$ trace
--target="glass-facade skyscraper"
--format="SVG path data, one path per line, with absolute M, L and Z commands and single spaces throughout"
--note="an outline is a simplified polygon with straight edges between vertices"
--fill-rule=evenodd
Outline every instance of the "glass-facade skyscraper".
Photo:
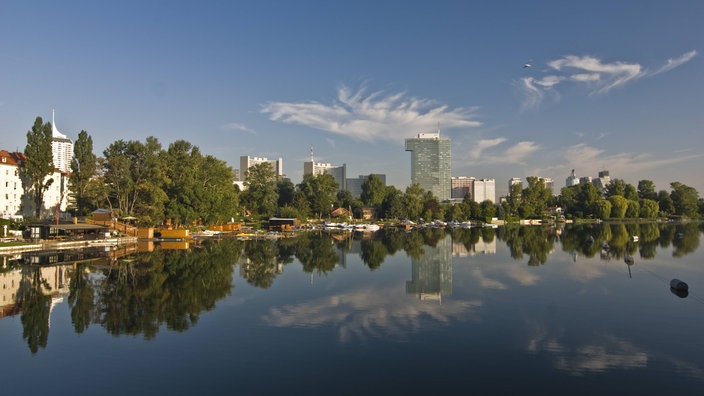
M 439 133 L 424 133 L 418 134 L 416 138 L 409 138 L 405 140 L 405 150 L 411 152 L 411 182 L 419 184 L 425 191 L 431 191 L 438 200 L 445 201 L 451 199 L 451 151 L 449 138 L 441 138 Z

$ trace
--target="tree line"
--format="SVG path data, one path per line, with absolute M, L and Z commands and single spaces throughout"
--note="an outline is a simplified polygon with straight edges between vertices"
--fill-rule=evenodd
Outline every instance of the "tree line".
M 669 191 L 657 191 L 652 180 L 640 180 L 636 187 L 620 179 L 613 179 L 603 191 L 589 182 L 562 188 L 559 195 L 554 195 L 540 177 L 528 177 L 525 189 L 520 185 L 512 186 L 508 196 L 496 205 L 492 201 L 476 202 L 469 195 L 458 203 L 444 203 L 415 183 L 402 190 L 386 185 L 373 173 L 363 182 L 361 195 L 358 199 L 346 190 L 340 191 L 334 177 L 328 174 L 305 175 L 301 183 L 294 185 L 290 180 L 277 177 L 271 165 L 264 163 L 251 166 L 246 173 L 245 189 L 241 191 L 233 182 L 235 174 L 225 161 L 201 153 L 198 147 L 184 140 L 174 141 L 165 150 L 156 137 L 147 137 L 143 142 L 118 140 L 109 145 L 99 157 L 94 154 L 92 137 L 82 129 L 74 145 L 74 155 L 69 180 L 73 215 L 86 215 L 98 208 L 109 208 L 124 216 L 136 216 L 142 225 L 158 225 L 169 219 L 174 225 L 221 224 L 235 218 L 265 219 L 273 216 L 302 218 L 328 218 L 333 208 L 344 208 L 360 219 L 365 208 L 373 208 L 379 218 L 390 219 L 462 221 L 485 220 L 495 217 L 508 220 L 542 218 L 550 214 L 550 208 L 561 207 L 566 218 L 642 218 L 649 219 L 665 216 L 700 217 L 704 212 L 704 202 L 694 188 L 679 182 L 671 182 Z M 23 169 L 28 184 L 24 187 L 36 204 L 38 217 L 44 193 L 53 181 L 50 177 L 54 170 L 51 146 L 51 124 L 37 117 L 33 126 L 28 132 Z

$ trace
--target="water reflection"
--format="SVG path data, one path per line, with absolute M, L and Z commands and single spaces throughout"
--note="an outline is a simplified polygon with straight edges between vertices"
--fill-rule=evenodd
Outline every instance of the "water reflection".
M 140 335 L 147 339 L 155 338 L 162 326 L 180 333 L 196 325 L 202 312 L 212 310 L 216 303 L 232 293 L 234 268 L 239 266 L 239 275 L 250 287 L 270 289 L 290 265 L 311 276 L 325 277 L 347 268 L 350 257 L 361 262 L 371 274 L 382 269 L 390 256 L 407 257 L 408 267 L 405 271 L 405 295 L 390 288 L 366 286 L 340 292 L 297 304 L 288 304 L 271 308 L 263 316 L 265 323 L 275 327 L 329 325 L 338 328 L 340 340 L 387 334 L 406 334 L 420 330 L 423 317 L 443 323 L 455 318 L 476 317 L 476 308 L 485 304 L 480 297 L 453 296 L 453 259 L 462 260 L 478 256 L 494 256 L 504 244 L 513 262 L 502 262 L 489 266 L 470 266 L 465 269 L 477 290 L 508 290 L 513 283 L 525 287 L 538 285 L 543 276 L 532 267 L 544 266 L 556 251 L 570 254 L 572 265 L 564 268 L 565 276 L 582 284 L 604 277 L 608 267 L 594 265 L 593 259 L 606 263 L 618 263 L 628 275 L 644 261 L 654 260 L 660 250 L 671 248 L 671 257 L 682 258 L 698 250 L 702 224 L 692 223 L 670 225 L 649 223 L 645 224 L 593 224 L 564 227 L 518 226 L 445 230 L 430 228 L 408 232 L 387 229 L 374 234 L 306 232 L 294 238 L 241 241 L 230 239 L 208 241 L 182 250 L 153 249 L 150 253 L 136 253 L 136 249 L 126 248 L 119 252 L 46 252 L 24 255 L 9 266 L 7 257 L 3 257 L 2 284 L 2 316 L 21 315 L 23 338 L 33 354 L 47 345 L 52 307 L 66 297 L 74 332 L 83 333 L 91 326 L 100 326 L 110 335 Z M 528 349 L 565 350 L 557 340 L 535 337 Z M 587 344 L 571 353 L 592 358 L 598 351 Z M 632 350 L 613 340 L 603 354 L 616 349 Z M 586 367 L 590 365 L 564 360 L 564 367 Z M 438 302 L 443 304 L 418 304 L 417 300 Z M 49 266 L 41 265 L 63 261 L 68 264 Z

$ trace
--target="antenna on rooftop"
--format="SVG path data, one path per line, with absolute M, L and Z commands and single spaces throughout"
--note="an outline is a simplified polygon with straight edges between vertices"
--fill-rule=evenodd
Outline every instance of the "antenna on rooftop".
M 314 149 L 312 144 L 310 147 L 310 155 L 311 161 L 314 165 Z

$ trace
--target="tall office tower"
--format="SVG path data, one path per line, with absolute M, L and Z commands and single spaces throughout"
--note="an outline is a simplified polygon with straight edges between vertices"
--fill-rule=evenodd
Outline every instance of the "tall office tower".
M 281 157 L 275 160 L 269 160 L 268 158 L 260 157 L 241 156 L 240 158 L 239 181 L 246 181 L 247 170 L 251 167 L 255 165 L 263 163 L 267 163 L 271 164 L 276 176 L 280 178 L 284 177 L 283 170 L 283 161 Z
M 415 184 L 419 184 L 424 190 L 431 191 L 438 200 L 443 201 L 448 201 L 451 197 L 451 146 L 450 139 L 446 138 L 441 138 L 439 131 L 436 133 L 424 133 L 418 134 L 416 138 L 409 138 L 405 140 L 405 150 L 411 152 L 411 182 Z
M 71 163 L 73 160 L 73 141 L 59 131 L 56 126 L 54 119 L 54 112 L 52 109 L 52 152 L 54 167 L 62 172 L 71 172 Z
M 313 161 L 308 161 L 304 163 L 304 175 L 311 174 L 315 176 L 326 173 L 332 175 L 338 184 L 338 191 L 346 190 L 346 164 L 339 166 L 333 165 L 329 163 L 320 163 Z
M 566 179 L 566 186 L 569 187 L 578 185 L 580 183 L 580 179 L 575 175 L 575 171 L 573 168 L 570 175 Z
M 491 201 L 492 203 L 496 203 L 495 184 L 495 179 L 479 179 L 475 180 L 472 195 L 474 201 L 480 203 L 487 200 Z
M 454 200 L 461 200 L 465 198 L 465 196 L 469 194 L 471 199 L 472 190 L 475 179 L 474 177 L 451 177 L 451 198 Z

